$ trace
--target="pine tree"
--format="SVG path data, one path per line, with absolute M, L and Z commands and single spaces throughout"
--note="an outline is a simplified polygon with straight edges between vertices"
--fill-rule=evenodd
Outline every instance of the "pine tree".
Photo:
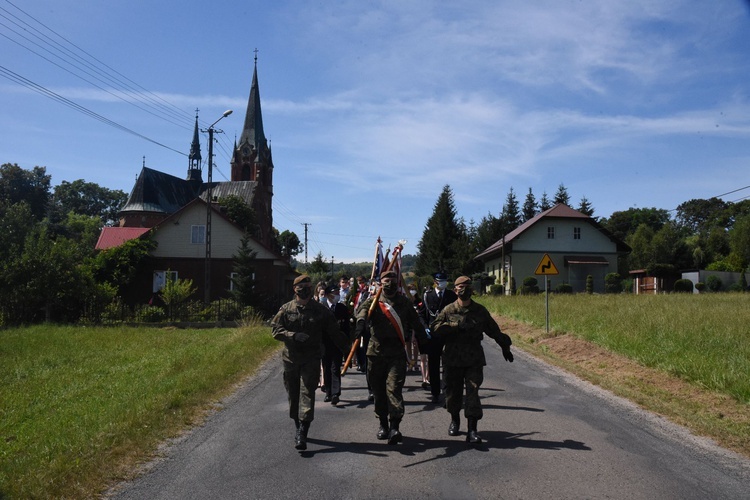
M 511 187 L 506 199 L 501 218 L 504 226 L 504 233 L 506 234 L 521 225 L 522 221 L 522 217 L 520 211 L 518 202 L 512 187 Z
M 565 186 L 561 183 L 559 186 L 554 198 L 554 204 L 564 204 L 570 206 L 570 197 Z
M 258 297 L 255 291 L 255 260 L 258 253 L 251 249 L 249 244 L 250 240 L 250 235 L 246 233 L 243 237 L 237 254 L 234 257 L 234 273 L 236 273 L 232 278 L 233 287 L 232 291 L 232 295 L 235 300 L 243 306 L 258 306 Z
M 546 191 L 544 191 L 541 199 L 539 205 L 540 212 L 543 212 L 552 208 L 552 204 L 548 197 Z
M 582 213 L 591 217 L 594 213 L 594 209 L 588 199 L 584 195 L 580 201 L 579 206 L 577 210 Z
M 522 211 L 523 223 L 531 219 L 537 215 L 537 203 L 534 196 L 531 188 L 530 187 L 526 196 Z
M 449 185 L 445 185 L 435 205 L 433 213 L 427 222 L 421 239 L 418 245 L 419 252 L 415 268 L 417 275 L 424 276 L 443 270 L 452 276 L 460 272 L 462 265 L 460 257 L 456 255 L 455 246 L 464 236 L 459 226 L 451 189 Z

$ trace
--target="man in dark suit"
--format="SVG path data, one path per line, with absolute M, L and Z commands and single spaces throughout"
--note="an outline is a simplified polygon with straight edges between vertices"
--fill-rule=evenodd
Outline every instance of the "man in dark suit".
M 433 274 L 434 280 L 433 288 L 424 294 L 422 316 L 425 324 L 428 328 L 434 322 L 439 313 L 449 304 L 457 300 L 457 296 L 454 291 L 447 289 L 447 284 L 448 276 L 444 271 L 440 271 Z M 427 352 L 428 356 L 428 368 L 430 384 L 430 390 L 433 403 L 439 404 L 442 390 L 441 385 L 441 376 L 440 369 L 441 359 L 444 343 L 434 337 L 431 341 Z
M 337 345 L 331 340 L 325 337 L 323 339 L 323 352 L 322 359 L 324 386 L 326 394 L 323 402 L 329 402 L 334 406 L 338 404 L 341 393 L 341 367 L 343 359 L 343 353 Z M 326 305 L 334 315 L 338 323 L 340 332 L 348 339 L 350 330 L 350 315 L 348 309 L 343 303 L 339 302 L 339 287 L 335 285 L 330 285 L 325 289 Z

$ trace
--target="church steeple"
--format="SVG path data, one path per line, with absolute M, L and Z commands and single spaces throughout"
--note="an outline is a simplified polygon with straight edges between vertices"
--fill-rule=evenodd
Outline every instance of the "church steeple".
M 257 70 L 257 48 L 254 63 L 254 70 L 246 114 L 243 129 L 239 142 L 236 146 L 232 161 L 232 181 L 240 181 L 249 180 L 258 181 L 264 184 L 270 183 L 270 179 L 263 179 L 264 175 L 270 174 L 261 164 L 269 166 L 270 162 L 270 150 L 264 133 Z
M 257 183 L 253 196 L 252 207 L 255 212 L 258 225 L 258 241 L 271 248 L 274 240 L 272 222 L 273 172 L 274 167 L 268 142 L 264 134 L 261 107 L 257 67 L 257 48 L 255 52 L 253 76 L 243 130 L 240 136 L 239 143 L 235 140 L 235 146 L 231 164 L 231 182 L 251 181 Z
M 194 133 L 189 155 L 189 164 L 187 180 L 196 180 L 200 182 L 202 180 L 201 171 L 201 160 L 202 160 L 200 148 L 198 118 L 198 111 L 196 108 L 196 113 Z

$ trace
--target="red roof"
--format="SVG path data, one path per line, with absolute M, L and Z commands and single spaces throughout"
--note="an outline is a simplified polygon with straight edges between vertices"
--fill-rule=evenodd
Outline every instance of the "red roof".
M 121 245 L 127 241 L 138 238 L 149 231 L 152 228 L 130 227 L 104 227 L 97 242 L 96 247 L 97 250 L 103 250 L 116 247 Z

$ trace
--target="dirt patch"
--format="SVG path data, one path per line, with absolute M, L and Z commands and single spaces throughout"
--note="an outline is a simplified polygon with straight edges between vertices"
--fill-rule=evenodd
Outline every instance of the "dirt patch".
M 696 434 L 714 439 L 720 445 L 750 458 L 750 413 L 748 407 L 727 396 L 703 389 L 686 381 L 658 370 L 646 367 L 628 358 L 611 352 L 597 345 L 569 334 L 549 337 L 543 329 L 506 317 L 495 317 L 503 330 L 512 335 L 515 346 L 547 362 L 564 369 L 581 378 L 628 399 L 642 407 L 688 428 Z

